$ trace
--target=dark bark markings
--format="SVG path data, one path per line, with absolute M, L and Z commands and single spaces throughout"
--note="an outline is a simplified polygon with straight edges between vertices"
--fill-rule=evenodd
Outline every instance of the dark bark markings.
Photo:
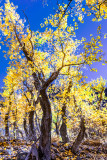
M 26 115 L 23 120 L 23 125 L 26 137 L 27 139 L 28 135 L 27 124 Z
M 30 111 L 29 114 L 29 136 L 30 140 L 35 140 L 33 141 L 37 140 L 35 129 L 34 124 L 34 114 L 35 112 L 34 111 Z
M 9 137 L 9 110 L 5 115 L 5 136 L 8 137 Z

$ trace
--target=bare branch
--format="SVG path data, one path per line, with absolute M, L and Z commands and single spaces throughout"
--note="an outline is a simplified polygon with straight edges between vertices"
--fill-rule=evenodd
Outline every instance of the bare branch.
M 31 33 L 31 38 L 30 36 L 29 40 L 31 44 L 32 50 L 32 57 L 34 55 L 33 48 L 33 44 L 31 40 L 32 36 L 32 31 L 30 27 L 30 23 L 28 18 L 24 11 L 25 10 L 22 10 L 27 20 L 29 25 L 29 29 Z
M 29 104 L 29 106 L 31 106 L 31 102 L 30 101 L 24 91 L 24 96 L 25 96 L 27 101 Z
M 70 0 L 68 4 L 63 13 L 62 16 L 57 25 L 58 27 L 60 25 L 61 21 L 66 13 L 66 12 L 72 1 L 73 0 Z
M 25 48 L 24 44 L 22 44 L 17 33 L 16 29 L 16 25 L 13 24 L 14 26 L 15 35 L 20 45 L 25 56 L 27 60 L 33 62 L 33 60 L 27 55 L 29 55 L 26 49 Z

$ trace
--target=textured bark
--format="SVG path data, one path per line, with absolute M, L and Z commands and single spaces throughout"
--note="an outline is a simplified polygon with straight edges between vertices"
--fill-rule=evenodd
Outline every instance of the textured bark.
M 33 150 L 35 150 L 34 153 L 37 154 L 38 154 L 38 159 L 41 160 L 51 160 L 51 152 L 50 154 L 51 150 L 50 151 L 51 143 L 51 128 L 52 116 L 50 103 L 48 99 L 48 97 L 45 90 L 41 90 L 41 91 L 40 95 L 41 93 L 40 103 L 43 113 L 43 117 L 42 117 L 40 130 L 41 134 L 40 137 L 38 151 L 35 146 L 34 148 L 36 149 L 31 148 L 31 150 L 27 157 L 26 156 L 26 160 L 33 160 L 34 157 L 31 157 Z
M 41 90 L 41 96 L 40 103 L 43 111 L 43 115 L 41 123 L 41 133 L 40 138 L 38 151 L 39 155 L 39 159 L 42 160 L 50 160 L 51 158 L 50 148 L 51 146 L 51 128 L 52 116 L 50 103 L 48 99 L 48 97 L 45 90 Z
M 57 122 L 55 122 L 56 134 L 59 135 L 60 134 L 59 131 L 59 127 Z
M 22 138 L 23 140 L 24 138 L 23 133 L 18 127 L 17 125 L 17 133 L 21 133 L 20 134 Z
M 16 120 L 13 124 L 13 131 L 14 139 L 16 139 Z
M 51 158 L 51 153 L 50 155 L 51 149 L 50 151 L 51 141 L 51 127 L 52 119 L 51 106 L 47 95 L 46 92 L 47 87 L 56 79 L 59 73 L 59 70 L 51 74 L 50 78 L 48 78 L 43 84 L 41 88 L 40 82 L 36 73 L 33 73 L 32 75 L 34 79 L 34 84 L 37 91 L 38 89 L 39 94 L 41 95 L 40 100 L 41 107 L 43 112 L 43 115 L 41 123 L 41 133 L 40 138 L 38 151 L 39 157 L 40 160 L 50 160 Z
M 33 143 L 31 149 L 29 153 L 25 159 L 26 160 L 39 160 L 38 153 L 35 143 L 34 145 Z
M 29 139 L 35 141 L 37 140 L 35 129 L 34 124 L 34 111 L 30 111 L 29 114 Z
M 59 112 L 57 109 L 57 113 L 56 122 L 54 122 L 56 130 L 55 128 L 55 130 L 57 135 L 59 136 L 60 134 L 60 129 L 59 131 L 60 128 L 59 127 L 60 123 L 58 113 L 59 115 L 58 111 Z
M 66 105 L 64 104 L 62 108 L 62 124 L 60 128 L 60 132 L 62 140 L 64 143 L 67 143 L 69 140 L 67 133 L 67 130 L 66 117 L 67 119 L 66 114 Z
M 40 136 L 40 121 L 37 115 L 36 110 L 35 112 L 35 116 L 36 114 L 35 120 L 36 130 L 39 136 Z
M 13 132 L 14 138 L 15 140 L 18 136 L 18 132 L 19 130 L 17 124 L 17 108 L 16 106 L 16 111 L 12 111 L 13 113 L 13 117 L 14 121 L 13 126 Z
M 73 144 L 71 151 L 75 154 L 76 154 L 79 146 L 83 140 L 85 135 L 85 124 L 83 116 L 81 119 L 80 127 L 80 131 L 74 143 Z
M 9 113 L 8 111 L 5 115 L 5 136 L 8 137 L 9 137 Z
M 23 125 L 26 137 L 27 139 L 28 135 L 27 124 L 26 117 L 23 119 Z
M 11 96 L 13 93 L 13 91 L 12 91 L 9 96 L 9 106 L 8 111 L 5 115 L 5 136 L 8 137 L 9 137 L 9 115 L 11 107 Z
M 72 86 L 72 81 L 73 80 L 69 81 L 69 83 L 65 97 L 65 101 L 62 108 L 62 124 L 60 129 L 60 133 L 62 138 L 62 141 L 65 143 L 67 143 L 69 140 L 67 133 L 67 125 L 66 118 L 67 120 L 66 110 L 66 106 L 67 104 L 66 99 L 70 100 L 70 97 L 68 96 L 68 92 L 69 94 Z

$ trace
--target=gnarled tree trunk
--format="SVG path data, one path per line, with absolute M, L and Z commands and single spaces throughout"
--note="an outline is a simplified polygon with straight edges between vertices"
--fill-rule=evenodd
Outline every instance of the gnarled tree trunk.
M 75 154 L 76 154 L 79 146 L 83 140 L 85 135 L 85 122 L 83 116 L 81 119 L 80 127 L 80 131 L 74 143 L 73 143 L 71 151 Z
M 37 140 L 35 129 L 34 124 L 34 111 L 30 111 L 29 114 L 29 139 L 35 141 Z
M 28 138 L 28 134 L 27 125 L 26 117 L 24 117 L 23 122 L 23 127 L 25 132 L 26 138 Z
M 38 151 L 39 155 L 39 159 L 42 160 L 50 160 L 51 158 L 50 148 L 51 146 L 51 128 L 52 116 L 50 103 L 48 99 L 48 97 L 45 90 L 41 90 L 41 96 L 40 103 L 43 111 L 43 115 L 41 123 L 41 133 L 40 138 Z
M 26 160 L 32 160 L 34 158 L 40 160 L 51 160 L 51 155 L 50 151 L 51 153 L 50 147 L 51 149 L 51 128 L 52 116 L 50 103 L 48 99 L 48 97 L 45 90 L 41 90 L 40 104 L 42 108 L 43 114 L 43 116 L 41 122 L 41 126 L 40 131 L 41 129 L 41 134 L 39 140 L 39 145 L 38 150 L 35 145 L 36 144 L 34 144 L 29 153 L 27 157 L 26 156 Z M 33 157 L 31 156 L 34 155 Z
M 60 128 L 60 132 L 62 140 L 64 143 L 67 143 L 69 140 L 67 133 L 67 130 L 66 117 L 67 119 L 66 114 L 66 105 L 64 104 L 62 108 L 62 124 Z

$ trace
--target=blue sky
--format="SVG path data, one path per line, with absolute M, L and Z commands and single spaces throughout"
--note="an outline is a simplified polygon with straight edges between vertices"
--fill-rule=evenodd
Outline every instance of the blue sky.
M 42 3 L 42 0 L 9 0 L 12 2 L 16 5 L 18 6 L 17 12 L 20 14 L 21 18 L 24 18 L 24 13 L 23 15 L 22 9 L 24 10 L 29 19 L 31 27 L 31 29 L 35 31 L 37 30 L 41 31 L 40 24 L 41 23 L 45 20 L 43 19 L 46 18 L 50 15 L 49 14 L 55 13 L 53 12 L 56 11 L 52 9 L 55 7 L 56 0 L 48 0 L 48 5 Z M 98 27 L 100 23 L 102 27 L 102 33 L 107 33 L 107 20 L 105 20 L 98 22 L 93 22 L 91 21 L 91 17 L 86 17 L 85 20 L 85 22 L 80 24 L 79 22 L 79 28 L 77 31 L 77 39 L 81 39 L 81 37 L 85 37 L 88 41 L 90 38 L 90 34 L 96 35 L 97 31 L 97 27 Z M 107 79 L 107 63 L 104 67 L 102 64 L 103 63 L 97 63 L 92 65 L 94 66 L 92 67 L 96 67 L 98 70 L 98 72 L 89 72 L 89 70 L 85 69 L 84 70 L 84 74 L 88 75 L 88 81 L 92 80 L 90 79 L 95 79 L 100 77 L 101 76 L 106 79 Z M 0 88 L 3 87 L 4 83 L 3 84 L 3 79 L 6 75 L 6 67 L 10 66 L 8 65 L 9 59 L 6 60 L 3 56 L 2 49 L 3 51 L 5 47 L 3 46 L 1 46 L 0 55 Z M 107 59 L 107 39 L 102 38 L 103 50 L 103 51 L 105 54 L 105 59 Z M 2 0 L 2 5 L 4 2 L 4 0 Z

